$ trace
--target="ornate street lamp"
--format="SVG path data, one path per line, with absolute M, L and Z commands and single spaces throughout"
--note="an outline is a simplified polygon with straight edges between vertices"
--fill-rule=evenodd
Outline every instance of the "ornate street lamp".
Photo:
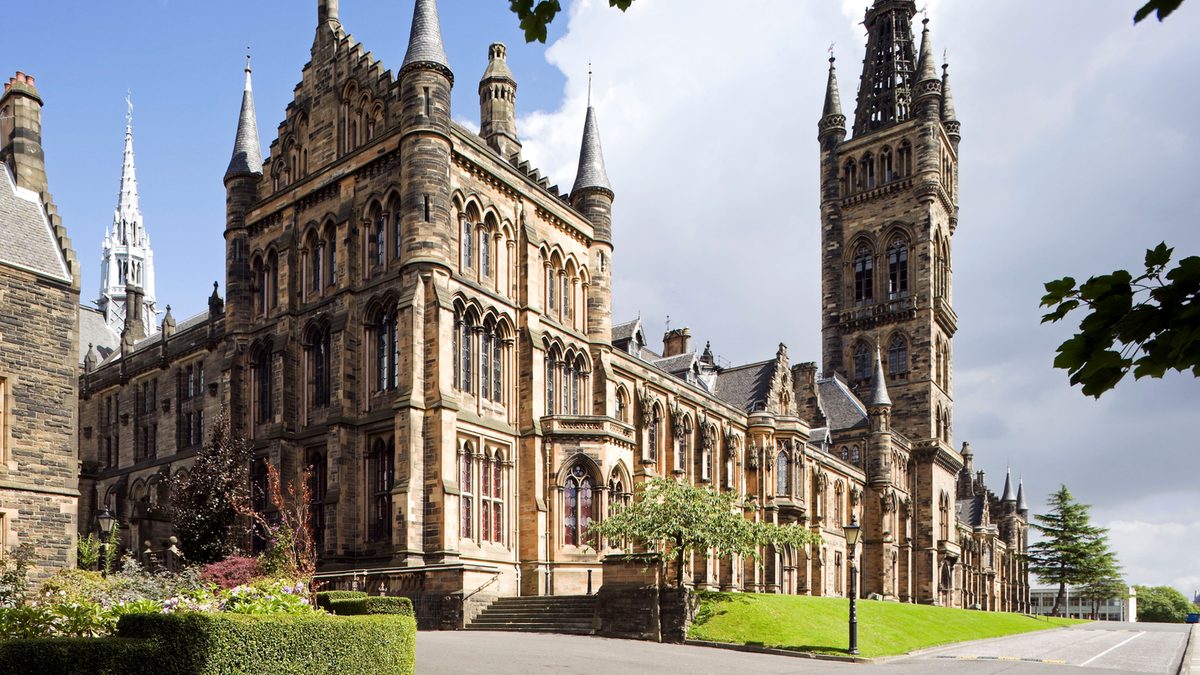
M 101 545 L 104 551 L 104 559 L 102 562 L 102 573 L 106 576 L 108 565 L 108 560 L 110 555 L 108 539 L 116 519 L 109 511 L 106 504 L 102 511 L 97 517 L 99 527 L 102 533 L 102 540 Z
M 849 551 L 850 579 L 849 590 L 850 594 L 849 603 L 849 654 L 854 655 L 858 654 L 856 599 L 857 593 L 857 567 L 855 561 L 855 551 L 861 535 L 861 530 L 856 517 L 852 513 L 852 519 L 850 524 L 844 526 L 844 532 Z

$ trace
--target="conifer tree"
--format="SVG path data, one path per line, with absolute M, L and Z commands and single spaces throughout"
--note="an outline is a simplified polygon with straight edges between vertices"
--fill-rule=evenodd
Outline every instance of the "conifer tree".
M 1083 585 L 1096 576 L 1097 561 L 1102 558 L 1107 548 L 1106 531 L 1090 523 L 1089 506 L 1077 502 L 1066 486 L 1062 485 L 1048 500 L 1049 513 L 1036 515 L 1033 527 L 1042 534 L 1043 539 L 1029 546 L 1029 568 L 1043 583 L 1058 584 L 1058 592 L 1051 614 L 1057 616 L 1064 603 L 1067 585 Z
M 1080 588 L 1081 595 L 1092 603 L 1091 619 L 1099 620 L 1099 607 L 1101 603 L 1116 598 L 1127 597 L 1128 589 L 1122 576 L 1115 552 L 1110 548 L 1106 529 L 1099 539 L 1102 552 L 1091 559 L 1087 578 Z

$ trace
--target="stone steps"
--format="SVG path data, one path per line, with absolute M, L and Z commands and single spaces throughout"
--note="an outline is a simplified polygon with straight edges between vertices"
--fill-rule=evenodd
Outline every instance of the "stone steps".
M 556 633 L 589 635 L 594 633 L 593 623 L 596 607 L 596 598 L 592 596 L 532 596 L 502 598 L 491 604 L 467 626 L 467 630 L 479 630 Z

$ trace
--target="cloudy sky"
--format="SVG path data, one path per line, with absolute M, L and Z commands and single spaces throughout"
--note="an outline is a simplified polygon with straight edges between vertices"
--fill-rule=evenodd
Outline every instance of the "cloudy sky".
M 1040 510 L 1046 494 L 1065 482 L 1109 529 L 1131 583 L 1172 584 L 1189 594 L 1200 587 L 1200 448 L 1192 424 L 1200 405 L 1200 380 L 1177 375 L 1149 382 L 1126 382 L 1098 402 L 1081 396 L 1049 363 L 1071 326 L 1040 326 L 1038 303 L 1045 280 L 1136 267 L 1145 249 L 1165 239 L 1184 255 L 1200 254 L 1196 72 L 1200 71 L 1200 0 L 1185 4 L 1164 24 L 1130 22 L 1138 0 L 972 2 L 937 0 L 929 9 L 936 53 L 948 52 L 962 132 L 960 225 L 955 238 L 955 308 L 961 320 L 955 343 L 955 441 L 969 440 L 996 490 L 1007 466 L 1024 478 L 1032 508 Z M 794 360 L 819 360 L 819 284 L 816 120 L 820 116 L 829 45 L 835 44 L 844 104 L 851 113 L 865 44 L 861 18 L 867 0 L 797 2 L 793 0 L 640 0 L 624 15 L 598 0 L 569 1 L 546 46 L 524 44 L 503 0 L 442 0 L 442 20 L 449 57 L 457 76 L 453 115 L 470 126 L 479 120 L 474 88 L 492 39 L 509 43 L 526 157 L 563 187 L 573 181 L 592 62 L 593 90 L 610 176 L 615 187 L 615 312 L 618 319 L 641 316 L 651 335 L 683 325 L 732 364 L 767 358 L 785 341 Z M 71 2 L 29 6 L 24 28 L 0 40 L 0 69 L 34 72 L 47 103 L 44 124 L 51 186 L 84 265 L 84 300 L 95 296 L 100 239 L 116 202 L 126 89 L 134 89 L 137 154 L 146 224 L 155 244 L 161 304 L 172 303 L 178 318 L 203 310 L 207 283 L 222 278 L 223 174 L 236 123 L 242 55 L 248 42 L 255 53 L 255 91 L 265 147 L 309 55 L 315 2 L 129 2 L 123 14 L 107 3 Z M 342 0 L 342 23 L 388 66 L 402 61 L 411 13 L 410 0 Z

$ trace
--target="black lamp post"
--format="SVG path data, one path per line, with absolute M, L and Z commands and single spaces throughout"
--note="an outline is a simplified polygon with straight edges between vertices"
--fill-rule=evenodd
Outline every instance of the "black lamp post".
M 856 606 L 857 586 L 857 567 L 855 561 L 855 552 L 861 533 L 861 528 L 858 523 L 856 516 L 852 515 L 851 523 L 844 526 L 844 532 L 849 551 L 850 578 L 849 591 L 849 654 L 858 655 L 857 614 Z
M 104 558 L 102 562 L 102 573 L 106 575 L 108 564 L 109 554 L 109 546 L 108 539 L 114 523 L 116 519 L 109 511 L 106 504 L 102 511 L 97 517 L 98 523 L 103 536 L 101 545 L 104 551 Z

